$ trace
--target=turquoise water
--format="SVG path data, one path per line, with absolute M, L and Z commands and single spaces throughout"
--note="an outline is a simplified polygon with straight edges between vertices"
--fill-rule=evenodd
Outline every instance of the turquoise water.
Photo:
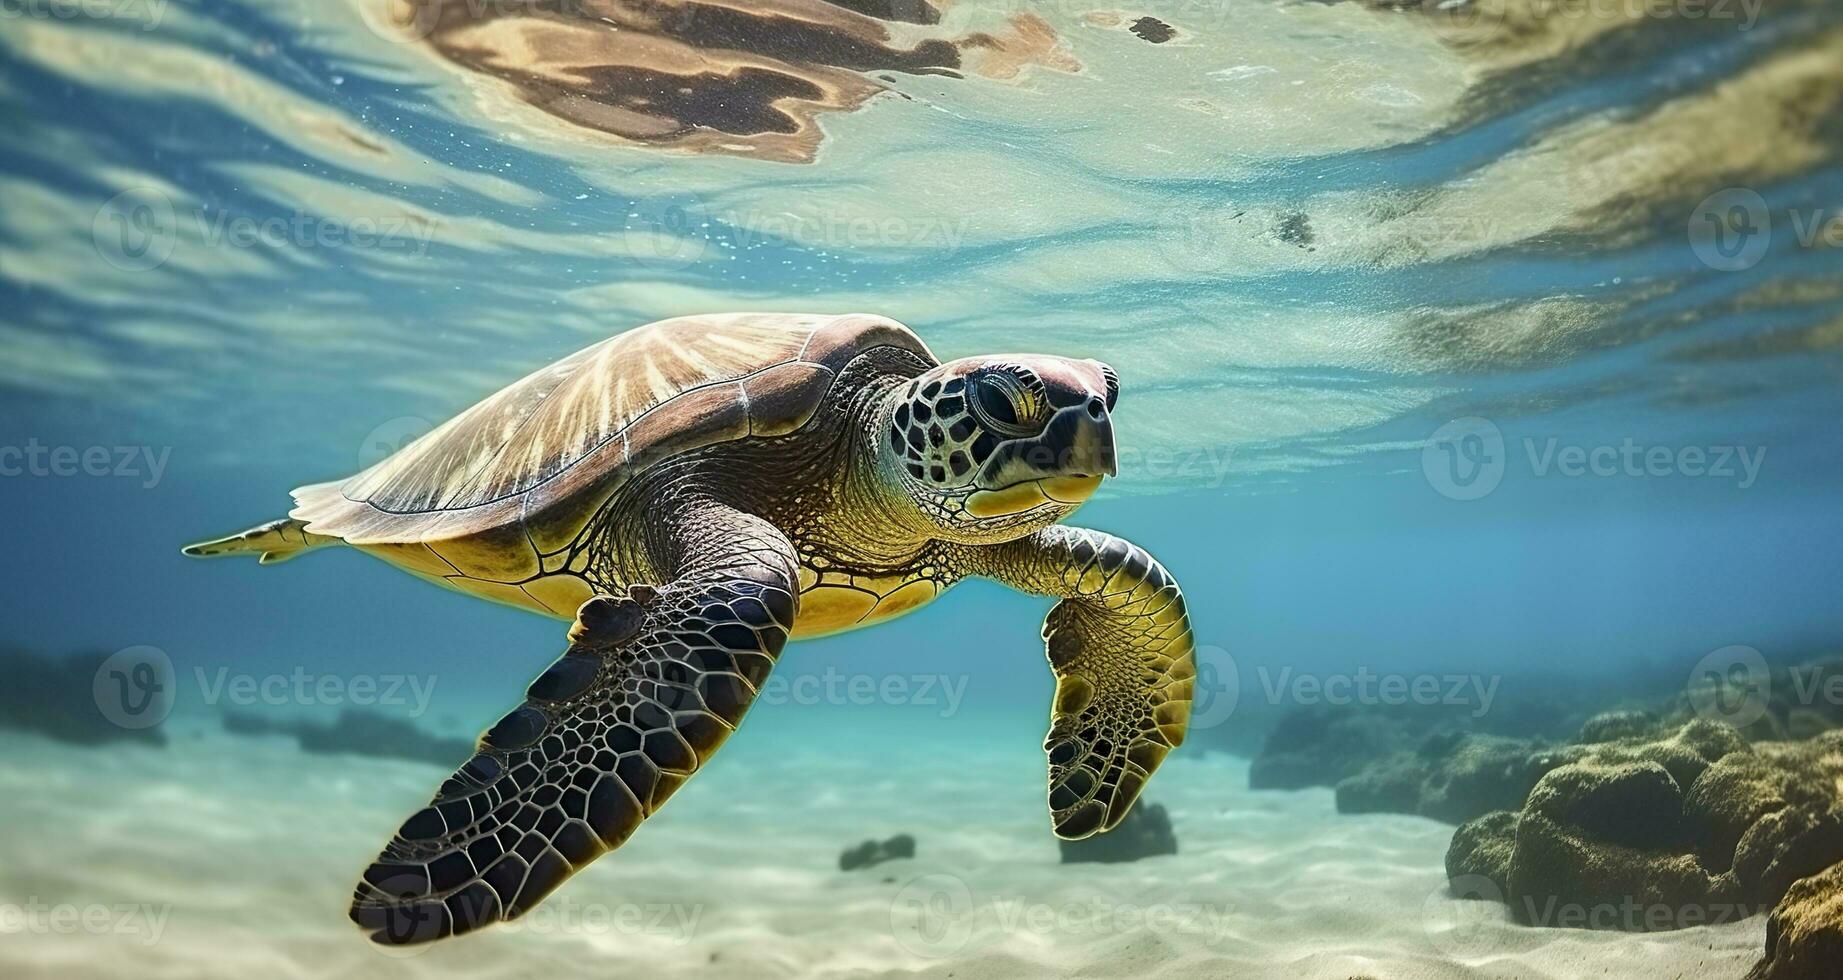
M 11 564 L 8 645 L 49 657 L 156 647 L 178 681 L 169 746 L 148 767 L 191 766 L 208 745 L 218 785 L 234 795 L 237 767 L 340 765 L 216 732 L 220 711 L 333 720 L 363 677 L 401 685 L 378 710 L 448 736 L 472 736 L 562 648 L 559 624 L 438 590 L 355 552 L 317 554 L 279 567 L 185 561 L 177 547 L 283 514 L 291 487 L 350 474 L 510 381 L 598 339 L 668 315 L 738 309 L 882 312 L 911 325 L 943 358 L 1016 349 L 1101 358 L 1119 369 L 1121 473 L 1074 520 L 1130 537 L 1155 552 L 1183 583 L 1213 683 L 1257 716 L 1270 673 L 1534 676 L 1584 685 L 1685 677 L 1704 654 L 1739 643 L 1786 662 L 1833 649 L 1839 637 L 1843 392 L 1843 6 L 1789 2 L 1742 20 L 1632 15 L 1621 5 L 1488 6 L 1481 21 L 1344 3 L 1153 4 L 1177 36 L 1154 45 L 1124 27 L 1143 13 L 1055 3 L 1037 11 L 1056 39 L 1008 77 L 981 48 L 955 73 L 835 69 L 886 88 L 855 109 L 819 111 L 805 163 L 753 149 L 641 144 L 546 112 L 516 87 L 394 32 L 383 5 L 273 1 L 122 2 L 103 16 L 37 0 L 5 6 L 0 35 L 0 393 Z M 938 761 L 1003 745 L 997 767 L 1032 768 L 1051 685 L 1037 633 L 1046 603 L 976 582 L 898 623 L 792 647 L 787 695 L 750 715 L 751 759 L 789 745 L 846 759 L 842 784 L 921 744 Z M 1013 32 L 1022 7 L 973 4 L 897 38 Z M 324 863 L 325 931 L 344 929 L 341 892 L 369 851 L 299 856 Z M 235 806 L 181 793 L 164 801 L 163 825 L 233 820 Z M 416 769 L 377 808 L 405 814 L 440 773 Z M 241 701 L 222 680 L 291 678 Z M 1197 745 L 1245 745 L 1214 722 Z M 896 677 L 904 694 L 851 695 Z

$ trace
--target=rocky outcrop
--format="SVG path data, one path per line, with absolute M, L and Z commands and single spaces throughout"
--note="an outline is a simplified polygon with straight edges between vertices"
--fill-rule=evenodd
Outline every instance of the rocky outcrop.
M 1519 807 L 1539 778 L 1553 765 L 1537 742 L 1496 736 L 1459 733 L 1439 733 L 1427 737 L 1414 751 L 1400 752 L 1340 781 L 1335 788 L 1338 811 L 1345 813 L 1386 812 L 1416 814 L 1451 823 L 1460 823 L 1492 811 Z
M 279 735 L 294 738 L 303 752 L 323 755 L 347 755 L 416 761 L 444 767 L 453 767 L 467 760 L 475 749 L 474 741 L 465 738 L 441 736 L 424 730 L 411 721 L 371 710 L 346 708 L 330 723 L 301 719 L 271 719 L 247 713 L 226 714 L 222 720 L 224 730 L 231 734 L 245 736 Z
M 1113 863 L 1133 861 L 1143 858 L 1177 853 L 1177 842 L 1169 815 L 1163 806 L 1142 801 L 1134 807 L 1114 830 L 1079 840 L 1060 840 L 1061 863 Z
M 1839 799 L 1843 768 L 1843 731 L 1830 731 L 1806 742 L 1767 742 L 1750 746 L 1730 725 L 1700 720 L 1684 724 L 1667 738 L 1571 746 L 1553 753 L 1561 764 L 1545 773 L 1518 810 L 1493 813 L 1460 827 L 1446 856 L 1449 879 L 1468 884 L 1481 876 L 1497 884 L 1514 917 L 1525 924 L 1641 930 L 1670 929 L 1730 920 L 1771 908 L 1799 880 L 1843 861 L 1843 805 Z
M 0 727 L 37 734 L 69 744 L 93 746 L 119 742 L 138 742 L 161 747 L 167 738 L 158 726 L 171 702 L 173 678 L 151 670 L 152 665 L 126 664 L 122 670 L 114 670 L 109 655 L 94 652 L 52 659 L 17 650 L 0 650 L 0 723 Z M 148 700 L 163 691 L 167 701 L 156 704 Z
M 1765 955 L 1748 976 L 1748 980 L 1834 980 L 1843 969 L 1843 864 L 1837 864 L 1820 873 L 1796 882 L 1768 918 Z
M 1292 711 L 1279 718 L 1268 734 L 1259 754 L 1250 763 L 1250 789 L 1295 789 L 1336 784 L 1412 747 L 1436 722 L 1410 713 L 1397 711 L 1359 710 L 1319 705 Z
M 891 860 L 912 859 L 916 852 L 916 841 L 910 834 L 898 834 L 883 841 L 867 840 L 842 852 L 839 858 L 840 871 L 851 871 L 869 868 Z

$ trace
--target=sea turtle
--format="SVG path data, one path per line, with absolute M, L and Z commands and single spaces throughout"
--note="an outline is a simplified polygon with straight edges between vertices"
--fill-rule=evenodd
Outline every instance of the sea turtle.
M 987 577 L 1029 593 L 1057 597 L 1042 631 L 1057 682 L 1048 735 L 1049 804 L 1055 834 L 1075 840 L 1116 826 L 1187 726 L 1194 679 L 1191 634 L 1180 589 L 1162 566 L 1138 546 L 1102 532 L 1059 525 L 1114 471 L 1111 413 L 1119 392 L 1115 372 L 1099 361 L 1017 353 L 940 362 L 907 326 L 877 315 L 740 314 L 676 317 L 617 335 L 527 376 L 350 479 L 298 488 L 290 517 L 184 550 L 189 556 L 257 554 L 265 564 L 342 542 L 448 587 L 571 621 L 567 652 L 530 684 L 523 703 L 493 725 L 428 806 L 410 817 L 359 881 L 349 914 L 380 943 L 436 940 L 520 915 L 599 855 L 622 844 L 732 733 L 779 657 L 785 640 L 870 625 L 919 607 L 964 577 Z

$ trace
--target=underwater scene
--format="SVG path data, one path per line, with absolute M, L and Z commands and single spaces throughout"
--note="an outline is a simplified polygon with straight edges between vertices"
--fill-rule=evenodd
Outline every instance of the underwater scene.
M 510 977 L 1843 978 L 1843 4 L 1832 0 L 504 0 L 0 0 L 0 502 L 10 543 L 0 677 L 0 974 L 9 977 Z

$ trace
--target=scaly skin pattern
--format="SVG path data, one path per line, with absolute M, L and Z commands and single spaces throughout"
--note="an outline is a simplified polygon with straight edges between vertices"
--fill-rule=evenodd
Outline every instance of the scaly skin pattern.
M 666 585 L 593 600 L 582 608 L 566 654 L 529 685 L 526 700 L 483 735 L 477 754 L 442 786 L 428 807 L 411 816 L 359 881 L 350 916 L 382 944 L 418 943 L 462 933 L 526 912 L 581 867 L 624 842 L 732 734 L 778 657 L 795 617 L 796 560 L 787 538 L 766 522 L 705 498 L 687 498 L 646 533 L 650 555 L 668 575 Z
M 913 456 L 889 450 L 898 407 L 912 402 L 912 383 L 933 367 L 909 351 L 883 348 L 864 353 L 839 374 L 832 398 L 796 433 L 709 446 L 651 466 L 595 505 L 577 529 L 538 528 L 495 546 L 537 550 L 542 574 L 479 594 L 546 596 L 529 607 L 554 613 L 558 597 L 591 596 L 574 616 L 568 652 L 530 686 L 525 701 L 485 733 L 477 752 L 399 832 L 365 873 L 350 915 L 380 943 L 418 943 L 461 933 L 526 912 L 574 872 L 621 843 L 702 765 L 739 723 L 789 639 L 869 625 L 914 609 L 970 575 L 990 577 L 1029 593 L 1058 597 L 1042 631 L 1058 684 L 1048 737 L 1050 815 L 1057 834 L 1079 838 L 1117 825 L 1163 757 L 1183 740 L 1193 685 L 1190 627 L 1176 583 L 1146 552 L 1111 535 L 1056 525 L 1078 505 L 1048 496 L 1024 496 L 1016 511 L 974 515 L 965 504 L 977 492 L 947 457 L 940 482 L 908 471 Z M 1112 407 L 1111 373 L 1097 365 L 1055 391 L 1080 384 L 1084 400 L 1042 406 L 1067 418 Z M 1045 471 L 1032 484 L 1054 486 L 1064 471 Z M 992 467 L 1029 467 L 991 451 Z M 569 542 L 548 554 L 534 543 L 541 539 Z
M 1079 838 L 1117 826 L 1167 753 L 1183 742 L 1194 691 L 1193 641 L 1184 599 L 1173 577 L 1140 547 L 1104 532 L 1058 525 L 1021 540 L 984 549 L 981 573 L 1029 593 L 1059 597 L 1042 629 L 1048 657 L 1058 682 L 1045 748 L 1049 762 L 1049 803 L 1056 832 L 1064 838 Z
M 706 495 L 762 518 L 785 533 L 796 550 L 801 605 L 793 636 L 805 638 L 871 625 L 919 608 L 965 577 L 972 567 L 965 548 L 938 539 L 932 521 L 898 491 L 876 439 L 902 385 L 929 366 L 906 352 L 887 350 L 866 354 L 844 371 L 834 389 L 841 394 L 799 431 L 784 437 L 723 444 L 663 463 L 625 485 L 578 537 L 587 561 L 584 578 L 596 592 L 615 592 L 628 585 L 661 580 L 638 534 L 683 495 Z M 1046 524 L 1055 517 L 1042 513 L 1034 519 Z

